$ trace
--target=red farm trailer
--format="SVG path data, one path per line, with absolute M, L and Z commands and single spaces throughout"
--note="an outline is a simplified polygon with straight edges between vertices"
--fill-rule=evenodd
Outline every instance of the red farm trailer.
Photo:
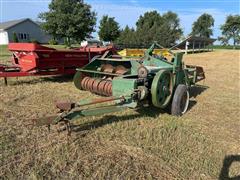
M 107 53 L 116 54 L 116 50 L 111 46 L 100 47 L 94 46 L 89 46 L 83 47 L 67 50 L 58 50 L 37 44 L 33 43 L 10 43 L 8 46 L 9 51 L 13 52 L 12 61 L 12 65 L 8 65 L 0 64 L 0 77 L 3 77 L 5 81 L 5 84 L 7 84 L 7 78 L 10 77 L 33 76 L 56 75 L 60 75 L 73 74 L 76 72 L 76 68 L 81 67 L 85 65 L 94 57 L 98 55 L 103 55 Z

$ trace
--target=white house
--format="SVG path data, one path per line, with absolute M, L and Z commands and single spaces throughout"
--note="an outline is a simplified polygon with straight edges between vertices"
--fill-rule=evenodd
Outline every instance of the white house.
M 25 19 L 15 20 L 2 23 L 0 23 L 0 45 L 5 45 L 9 43 L 9 42 L 13 42 L 13 37 L 15 32 L 17 36 L 19 41 L 20 42 L 28 42 L 34 40 L 38 41 L 40 43 L 48 43 L 49 39 L 50 41 L 50 36 L 43 32 L 38 23 L 35 22 L 28 18 Z

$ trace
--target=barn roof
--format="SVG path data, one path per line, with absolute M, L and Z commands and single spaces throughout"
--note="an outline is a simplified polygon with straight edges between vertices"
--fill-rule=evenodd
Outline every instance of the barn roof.
M 26 21 L 30 21 L 38 25 L 38 24 L 33 21 L 32 20 L 28 18 L 23 18 L 25 19 L 14 20 L 1 23 L 0 24 L 0 30 L 5 30 L 10 28 L 16 25 Z
M 193 43 L 198 44 L 205 44 L 206 46 L 212 44 L 215 40 L 216 42 L 216 39 L 203 37 L 194 36 L 190 36 L 178 44 L 173 47 L 176 48 L 185 48 L 185 45 L 188 40 L 190 47 Z

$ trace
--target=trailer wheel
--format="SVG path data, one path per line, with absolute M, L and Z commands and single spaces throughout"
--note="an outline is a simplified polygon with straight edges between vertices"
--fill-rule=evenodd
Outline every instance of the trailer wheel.
M 172 102 L 171 110 L 171 114 L 176 116 L 180 116 L 184 114 L 187 111 L 189 103 L 189 94 L 188 87 L 185 85 L 182 84 L 178 85 L 175 91 Z

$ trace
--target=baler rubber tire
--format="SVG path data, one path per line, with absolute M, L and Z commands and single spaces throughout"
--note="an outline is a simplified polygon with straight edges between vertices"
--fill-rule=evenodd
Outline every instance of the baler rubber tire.
M 171 107 L 171 114 L 175 116 L 180 116 L 182 115 L 187 111 L 189 103 L 189 97 L 190 99 L 188 88 L 187 86 L 183 84 L 179 84 L 176 89 L 174 93 L 174 94 Z M 184 103 L 184 107 L 182 110 L 181 105 L 182 101 L 185 95 L 186 95 L 186 99 Z

